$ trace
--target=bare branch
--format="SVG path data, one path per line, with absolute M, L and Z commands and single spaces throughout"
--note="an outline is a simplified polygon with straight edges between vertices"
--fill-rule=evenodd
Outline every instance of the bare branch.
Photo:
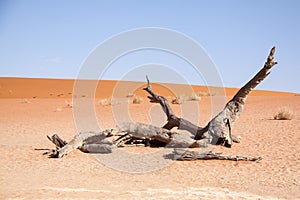
M 208 135 L 212 137 L 210 138 L 212 143 L 219 144 L 223 145 L 227 147 L 231 147 L 232 143 L 231 131 L 231 127 L 236 120 L 240 115 L 243 110 L 244 105 L 247 97 L 250 92 L 270 74 L 269 70 L 278 63 L 274 61 L 275 46 L 271 50 L 266 62 L 261 70 L 244 86 L 239 90 L 236 94 L 226 105 L 222 112 L 221 112 L 215 117 L 210 121 L 206 127 L 208 127 Z M 198 134 L 194 137 L 197 139 L 203 138 L 203 134 Z
M 208 152 L 202 152 L 190 151 L 186 151 L 183 149 L 174 149 L 173 154 L 174 152 L 174 158 L 181 161 L 203 160 L 213 160 L 211 159 L 218 160 L 222 160 L 241 161 L 253 161 L 257 162 L 261 160 L 263 158 L 259 157 L 254 157 L 236 156 L 225 156 L 220 154 L 222 153 L 215 153 L 210 151 Z
M 265 63 L 262 69 L 248 82 L 240 89 L 232 99 L 231 101 L 236 101 L 241 103 L 245 103 L 246 98 L 249 93 L 270 74 L 269 70 L 275 65 L 278 63 L 274 61 L 275 47 L 273 47 L 270 52 L 266 62 Z

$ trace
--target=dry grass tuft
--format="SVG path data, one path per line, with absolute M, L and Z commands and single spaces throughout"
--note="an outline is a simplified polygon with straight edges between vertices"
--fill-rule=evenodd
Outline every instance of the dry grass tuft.
M 277 114 L 274 115 L 274 120 L 290 120 L 292 119 L 294 115 L 292 111 L 286 107 L 282 107 L 284 108 L 280 108 Z
M 201 92 L 201 91 L 197 93 L 197 96 L 215 96 L 216 94 L 216 92 Z
M 137 95 L 134 95 L 132 102 L 134 104 L 141 104 L 143 101 L 142 97 Z
M 135 95 L 133 93 L 129 93 L 125 96 L 128 98 L 133 97 Z
M 189 98 L 188 100 L 193 101 L 197 101 L 201 100 L 201 97 L 200 97 L 193 93 Z
M 73 108 L 73 103 L 66 100 L 65 102 L 66 106 L 64 107 L 69 108 Z
M 102 99 L 98 102 L 103 106 L 112 106 L 118 104 L 118 101 L 111 97 L 104 99 Z
M 31 102 L 27 99 L 24 99 L 20 102 L 22 103 L 26 103 L 26 104 Z
M 62 107 L 58 107 L 53 111 L 56 112 L 61 112 L 63 110 Z
M 176 98 L 172 100 L 171 103 L 174 104 L 183 104 L 184 102 L 184 96 L 182 95 L 176 97 L 174 97 Z

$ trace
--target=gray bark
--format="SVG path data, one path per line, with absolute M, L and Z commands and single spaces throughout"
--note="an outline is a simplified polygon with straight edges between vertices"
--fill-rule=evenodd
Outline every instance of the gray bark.
M 210 139 L 212 143 L 219 144 L 223 145 L 227 147 L 231 147 L 232 143 L 231 128 L 233 124 L 240 115 L 243 110 L 244 105 L 247 97 L 250 92 L 270 74 L 269 70 L 278 63 L 274 61 L 275 47 L 273 47 L 270 52 L 266 62 L 261 70 L 248 82 L 239 90 L 236 94 L 226 105 L 222 112 L 221 112 L 215 117 L 210 121 L 206 127 L 208 130 L 208 135 L 212 137 Z M 203 137 L 203 134 L 197 134 L 195 139 L 199 139 Z
M 263 158 L 259 157 L 254 157 L 236 156 L 231 156 L 221 155 L 221 153 L 215 153 L 210 151 L 206 152 L 187 151 L 186 151 L 183 149 L 174 149 L 173 154 L 173 159 L 184 161 L 201 160 L 213 160 L 211 159 L 218 160 L 223 160 L 242 161 L 253 161 L 258 162 Z
M 147 76 L 147 87 L 143 89 L 148 92 L 152 96 L 148 96 L 148 97 L 152 103 L 160 103 L 161 106 L 167 117 L 167 123 L 162 127 L 169 130 L 176 127 L 181 130 L 186 130 L 195 135 L 195 140 L 208 139 L 211 144 L 222 145 L 226 147 L 231 147 L 233 142 L 240 142 L 240 137 L 232 135 L 232 125 L 240 115 L 243 110 L 244 105 L 247 97 L 250 92 L 270 74 L 269 70 L 278 63 L 274 61 L 275 47 L 273 47 L 270 52 L 266 62 L 261 70 L 247 83 L 240 89 L 232 99 L 228 102 L 223 110 L 216 116 L 203 128 L 194 124 L 187 120 L 182 118 L 177 117 L 172 110 L 167 99 L 154 93 L 152 90 L 150 82 Z
M 55 144 L 56 148 L 57 149 L 50 149 L 44 153 L 44 155 L 48 155 L 49 157 L 56 158 L 60 158 L 68 154 L 72 151 L 76 149 L 78 149 L 84 152 L 95 153 L 109 153 L 113 151 L 111 150 L 115 147 L 112 142 L 109 141 L 105 138 L 112 136 L 114 130 L 113 129 L 109 129 L 101 132 L 86 132 L 80 133 L 73 138 L 69 143 L 63 142 L 65 143 L 56 142 L 59 141 L 63 141 L 58 135 L 54 135 L 51 137 L 47 136 L 49 140 Z

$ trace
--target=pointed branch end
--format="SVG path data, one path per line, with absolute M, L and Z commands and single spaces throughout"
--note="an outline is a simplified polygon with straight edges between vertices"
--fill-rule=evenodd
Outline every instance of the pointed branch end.
M 274 45 L 270 51 L 269 56 L 270 59 L 272 59 L 274 58 L 275 51 L 275 47 Z
M 266 65 L 267 63 L 267 68 L 269 68 L 269 69 L 278 63 L 275 61 L 274 62 L 275 47 L 276 46 L 273 46 L 270 52 L 268 57 L 267 61 Z
M 275 53 L 275 46 L 273 46 L 270 52 L 270 55 L 274 55 Z
M 142 89 L 146 90 L 150 90 L 149 89 L 151 90 L 151 86 L 148 76 L 146 74 L 147 86 L 148 87 Z

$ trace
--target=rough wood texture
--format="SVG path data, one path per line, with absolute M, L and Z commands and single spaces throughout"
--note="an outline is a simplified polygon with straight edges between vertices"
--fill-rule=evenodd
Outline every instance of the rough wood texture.
M 52 135 L 51 137 L 49 136 L 47 136 L 48 139 L 53 143 L 54 143 L 57 148 L 61 148 L 67 144 L 67 142 L 63 140 L 56 134 Z
M 124 123 L 120 125 L 118 125 L 118 127 L 119 131 L 129 133 L 121 138 L 116 140 L 118 145 L 120 145 L 120 144 L 119 140 L 137 139 L 141 139 L 156 140 L 165 144 L 164 146 L 171 147 L 203 147 L 207 146 L 207 140 L 201 141 L 197 141 L 186 135 L 180 134 L 179 133 L 170 131 L 164 128 L 162 128 L 151 125 L 140 123 Z
M 152 91 L 151 83 L 150 82 L 147 76 L 146 75 L 147 83 L 147 87 L 142 89 L 148 92 L 151 96 L 148 96 L 148 99 L 149 97 L 151 103 L 160 103 L 161 106 L 167 117 L 167 123 L 162 127 L 169 130 L 170 130 L 175 127 L 176 127 L 181 130 L 186 130 L 190 132 L 191 134 L 196 135 L 199 130 L 200 132 L 203 128 L 196 125 L 185 119 L 177 117 L 172 110 L 168 101 L 165 97 L 157 95 L 157 94 Z
M 95 153 L 109 153 L 113 151 L 111 150 L 115 147 L 112 142 L 110 142 L 105 138 L 112 136 L 114 129 L 110 129 L 100 132 L 86 132 L 80 133 L 73 138 L 70 142 L 62 146 L 56 141 L 63 141 L 58 135 L 54 135 L 50 138 L 51 137 L 47 136 L 49 140 L 55 144 L 56 148 L 57 149 L 51 149 L 45 152 L 44 155 L 47 155 L 52 158 L 60 158 L 66 155 L 72 151 L 76 149 L 78 149 L 84 152 Z
M 225 156 L 220 154 L 222 153 L 215 153 L 210 151 L 206 152 L 184 151 L 186 150 L 183 149 L 174 149 L 173 153 L 174 159 L 182 161 L 202 160 L 211 160 L 213 159 L 218 160 L 222 160 L 241 161 L 253 161 L 257 162 L 261 160 L 263 158 L 259 157 L 254 157 L 236 156 Z
M 176 127 L 180 130 L 184 130 L 188 131 L 192 134 L 195 135 L 195 140 L 210 139 L 210 143 L 216 144 L 211 139 L 212 137 L 207 135 L 203 135 L 208 131 L 209 126 L 207 126 L 203 128 L 196 125 L 185 119 L 177 117 L 172 110 L 169 103 L 167 99 L 162 96 L 157 95 L 153 90 L 152 92 L 151 84 L 147 76 L 146 75 L 147 83 L 147 87 L 143 89 L 148 92 L 151 96 L 147 96 L 149 97 L 151 103 L 160 103 L 161 106 L 167 117 L 167 123 L 162 127 L 169 130 L 170 130 L 175 127 Z M 238 136 L 233 136 L 235 142 L 240 142 L 240 140 Z
M 232 135 L 232 125 L 240 115 L 243 110 L 244 105 L 247 97 L 250 92 L 270 74 L 269 70 L 278 63 L 274 61 L 275 47 L 273 47 L 270 52 L 266 62 L 261 70 L 247 83 L 240 89 L 232 99 L 228 102 L 223 110 L 216 116 L 203 128 L 196 125 L 185 119 L 177 117 L 172 110 L 167 99 L 154 93 L 152 90 L 150 82 L 147 76 L 147 87 L 143 89 L 148 92 L 152 96 L 148 96 L 151 102 L 160 104 L 167 117 L 167 123 L 162 127 L 169 130 L 175 127 L 182 130 L 186 130 L 195 135 L 195 140 L 200 140 L 205 138 L 209 140 L 211 144 L 222 145 L 226 147 L 231 147 L 233 142 L 240 142 L 240 138 Z
M 274 61 L 275 47 L 273 47 L 270 52 L 266 62 L 261 70 L 247 83 L 239 90 L 236 94 L 226 105 L 222 112 L 221 112 L 215 117 L 210 121 L 206 127 L 208 130 L 208 134 L 207 134 L 210 138 L 211 143 L 223 145 L 227 147 L 231 147 L 233 139 L 231 133 L 231 128 L 233 124 L 240 115 L 243 110 L 244 105 L 247 97 L 250 92 L 270 74 L 269 70 L 278 63 Z M 203 133 L 195 135 L 195 139 L 199 139 L 203 138 Z

